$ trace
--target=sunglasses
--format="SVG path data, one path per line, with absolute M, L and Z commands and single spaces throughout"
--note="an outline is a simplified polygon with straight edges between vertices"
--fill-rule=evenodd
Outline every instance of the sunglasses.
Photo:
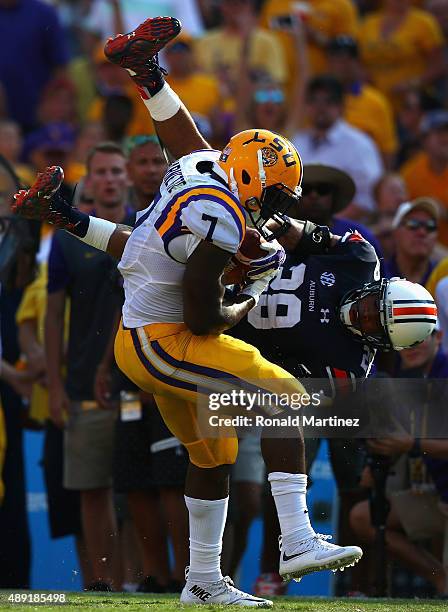
M 254 94 L 254 101 L 257 103 L 266 103 L 270 102 L 275 103 L 281 103 L 286 99 L 282 91 L 278 89 L 274 90 L 257 90 Z
M 306 196 L 313 192 L 315 192 L 321 196 L 329 195 L 333 193 L 333 185 L 326 183 L 318 183 L 314 184 L 304 184 L 302 187 L 302 195 Z
M 412 231 L 415 231 L 421 228 L 426 230 L 426 232 L 431 233 L 436 231 L 438 227 L 437 223 L 433 220 L 429 220 L 425 221 L 416 219 L 406 219 L 402 224 L 402 226 Z

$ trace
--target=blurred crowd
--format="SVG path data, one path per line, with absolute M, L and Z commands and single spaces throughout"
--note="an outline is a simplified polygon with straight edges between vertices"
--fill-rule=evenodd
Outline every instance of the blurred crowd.
M 182 492 L 187 462 L 184 450 L 163 424 L 151 401 L 120 375 L 113 362 L 113 341 L 123 297 L 116 261 L 68 235 L 32 225 L 16 229 L 8 218 L 11 194 L 49 165 L 61 165 L 65 172 L 64 195 L 77 207 L 112 221 L 132 225 L 133 215 L 151 202 L 167 168 L 150 117 L 126 72 L 106 59 L 102 50 L 107 37 L 129 30 L 155 11 L 181 18 L 184 31 L 164 49 L 159 61 L 168 73 L 166 79 L 191 112 L 200 131 L 219 150 L 238 130 L 260 127 L 284 134 L 294 142 L 304 162 L 303 218 L 330 225 L 337 234 L 354 227 L 375 245 L 384 277 L 400 276 L 427 286 L 438 302 L 441 327 L 422 346 L 403 351 L 388 373 L 402 377 L 447 378 L 448 369 L 448 247 L 448 0 L 145 0 L 0 0 L 0 35 L 5 52 L 0 55 L 0 214 L 2 218 L 0 252 L 2 365 L 0 372 L 5 435 L 0 436 L 5 492 L 0 514 L 0 588 L 29 587 L 30 548 L 26 514 L 22 427 L 44 429 L 43 461 L 52 538 L 75 534 L 84 587 L 99 590 L 134 588 L 147 592 L 179 591 L 188 559 L 188 523 Z M 379 440 L 370 442 L 370 452 L 401 463 L 402 481 L 389 484 L 392 509 L 387 518 L 386 538 L 389 554 L 427 582 L 428 593 L 448 594 L 448 476 L 448 442 L 414 448 L 412 435 L 407 441 Z M 262 510 L 265 516 L 265 543 L 274 537 L 258 446 L 246 439 L 233 473 L 236 500 L 226 534 L 225 564 L 234 573 L 244 552 L 250 523 Z M 366 501 L 374 470 L 364 462 L 365 449 L 349 449 L 360 456 L 346 467 L 346 447 L 342 444 L 331 453 L 342 508 L 339 542 L 375 543 L 375 526 Z M 260 595 L 279 594 L 283 588 L 276 573 L 277 555 L 265 546 L 257 588 Z M 362 562 L 340 591 L 374 592 L 375 584 Z M 425 482 L 416 516 L 423 517 L 431 506 L 431 520 L 406 521 L 409 495 Z M 10 244 L 21 253 L 10 266 Z M 88 440 L 92 456 L 78 456 Z

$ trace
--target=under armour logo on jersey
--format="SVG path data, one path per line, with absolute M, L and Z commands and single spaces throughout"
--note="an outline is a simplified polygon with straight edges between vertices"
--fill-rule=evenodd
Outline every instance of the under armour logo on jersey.
M 320 320 L 321 323 L 329 323 L 330 321 L 329 315 L 330 311 L 331 310 L 327 309 L 321 308 L 320 310 L 322 317 Z
M 197 585 L 194 585 L 188 590 L 192 593 L 200 599 L 200 600 L 205 602 L 211 595 L 212 594 Z
M 332 287 L 335 283 L 335 275 L 331 272 L 323 272 L 320 277 L 320 281 L 323 286 Z

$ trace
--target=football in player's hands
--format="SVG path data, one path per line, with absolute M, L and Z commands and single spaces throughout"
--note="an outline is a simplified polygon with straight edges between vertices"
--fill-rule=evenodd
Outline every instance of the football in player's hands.
M 260 246 L 267 242 L 259 232 L 255 229 L 248 227 L 242 242 L 237 253 L 231 258 L 224 271 L 223 280 L 223 284 L 230 285 L 244 284 L 246 281 L 246 276 L 250 266 L 250 262 L 266 256 L 266 251 Z

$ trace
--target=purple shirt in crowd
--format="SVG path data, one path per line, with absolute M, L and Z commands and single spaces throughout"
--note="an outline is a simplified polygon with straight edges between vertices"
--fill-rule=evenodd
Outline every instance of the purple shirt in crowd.
M 69 60 L 63 31 L 55 8 L 40 0 L 18 0 L 12 8 L 0 7 L 0 37 L 2 48 L 0 55 L 0 82 L 3 86 L 10 118 L 16 121 L 27 131 L 36 126 L 36 109 L 43 89 L 56 68 L 64 66 Z

